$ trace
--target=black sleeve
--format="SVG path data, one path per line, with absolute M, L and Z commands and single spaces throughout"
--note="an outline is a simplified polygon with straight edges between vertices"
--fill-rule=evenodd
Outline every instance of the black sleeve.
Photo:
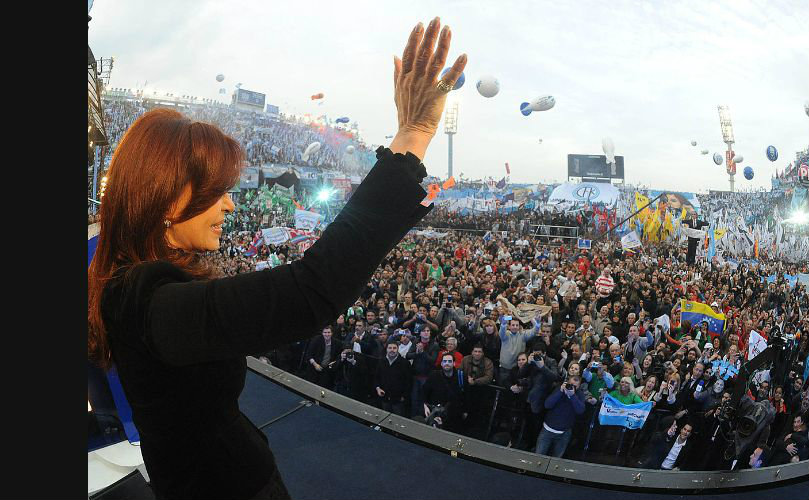
M 153 295 L 141 299 L 146 343 L 155 354 L 169 364 L 181 365 L 232 358 L 270 349 L 308 336 L 335 318 L 357 298 L 378 264 L 417 222 L 433 208 L 420 205 L 427 193 L 419 184 L 427 174 L 425 168 L 413 154 L 393 154 L 388 148 L 377 149 L 378 161 L 346 205 L 302 259 L 291 264 L 221 279 L 166 284 L 152 288 Z M 149 269 L 140 274 L 142 279 L 166 275 L 157 269 Z M 135 267 L 152 268 L 171 265 L 157 262 Z

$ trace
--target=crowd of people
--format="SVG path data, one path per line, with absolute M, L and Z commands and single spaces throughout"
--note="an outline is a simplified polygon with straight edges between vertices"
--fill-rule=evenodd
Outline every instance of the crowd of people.
M 614 238 L 582 251 L 568 240 L 541 237 L 519 231 L 519 215 L 497 221 L 508 229 L 485 236 L 480 230 L 449 230 L 443 238 L 410 234 L 387 256 L 355 305 L 307 342 L 257 356 L 355 399 L 459 433 L 542 454 L 652 468 L 714 470 L 786 463 L 808 458 L 806 421 L 809 404 L 808 368 L 809 296 L 803 282 L 792 286 L 782 276 L 807 272 L 806 262 L 796 266 L 773 260 L 734 267 L 704 260 L 687 264 L 684 247 L 661 243 L 632 254 L 624 252 Z M 286 263 L 301 256 L 295 245 L 264 246 L 248 261 L 240 253 L 253 235 L 246 231 L 234 246 L 229 239 L 210 259 L 231 274 L 252 269 L 251 264 L 274 255 Z M 620 427 L 599 425 L 597 416 L 606 393 L 624 403 L 653 402 L 653 409 L 641 429 L 621 432 Z M 741 381 L 739 373 L 748 356 L 748 344 L 752 330 L 768 341 L 782 335 L 788 339 L 781 355 L 788 366 L 774 374 L 770 364 Z M 722 332 L 709 332 L 707 322 L 695 325 L 680 320 L 680 299 L 702 302 L 727 318 Z M 765 415 L 747 440 L 733 435 L 735 425 L 745 412 Z M 737 414 L 728 416 L 722 406 L 732 395 L 736 384 L 746 384 Z M 483 229 L 493 218 L 471 216 L 457 219 Z M 780 276 L 769 284 L 764 278 L 772 274 Z
M 648 244 L 631 252 L 623 250 L 615 234 L 601 239 L 588 249 L 578 249 L 575 238 L 599 233 L 592 209 L 565 213 L 521 208 L 507 214 L 497 212 L 462 214 L 437 206 L 419 225 L 440 230 L 438 234 L 409 233 L 383 261 L 356 303 L 308 341 L 256 356 L 354 399 L 458 433 L 539 454 L 663 470 L 723 470 L 790 463 L 809 459 L 809 439 L 806 421 L 809 416 L 809 294 L 806 283 L 785 278 L 809 272 L 806 261 L 791 262 L 763 249 L 757 261 L 731 265 L 724 259 L 706 259 L 700 251 L 696 262 L 688 262 L 682 240 Z M 214 123 L 242 144 L 250 164 L 285 163 L 337 170 L 348 175 L 364 175 L 373 164 L 373 152 L 341 130 L 215 106 L 195 106 L 185 111 L 191 118 Z M 294 225 L 288 213 L 252 209 L 228 218 L 220 249 L 203 257 L 224 276 L 253 271 L 260 262 L 288 263 L 304 255 L 298 245 L 256 245 L 260 228 Z M 698 197 L 705 217 L 715 222 L 742 221 L 773 232 L 789 200 L 773 193 L 714 193 Z M 624 404 L 651 402 L 653 407 L 640 430 L 600 424 L 598 416 L 607 394 Z M 146 110 L 140 102 L 111 100 L 104 105 L 112 150 L 128 126 Z M 695 325 L 681 318 L 683 300 L 700 302 L 726 318 L 720 331 L 713 331 L 708 320 Z M 752 334 L 777 348 L 774 360 L 747 374 Z M 313 141 L 321 142 L 321 151 L 304 163 L 300 153 Z M 354 156 L 344 153 L 348 144 L 356 146 Z

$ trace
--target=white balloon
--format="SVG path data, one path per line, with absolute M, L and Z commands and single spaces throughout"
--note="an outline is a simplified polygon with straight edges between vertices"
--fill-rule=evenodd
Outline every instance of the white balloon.
M 476 84 L 476 87 L 479 93 L 484 97 L 489 98 L 494 97 L 498 93 L 500 88 L 498 80 L 494 76 L 490 75 L 485 75 L 480 77 Z
M 355 149 L 353 145 L 348 145 L 346 148 L 346 153 L 349 154 L 353 154 L 355 150 Z
M 732 163 L 737 164 L 743 162 L 744 159 L 742 155 L 736 155 L 731 159 Z
M 709 150 L 705 149 L 703 149 L 699 152 L 703 155 L 707 155 L 709 152 Z
M 804 104 L 805 113 L 809 116 L 809 101 L 806 101 Z
M 314 142 L 307 146 L 302 156 L 302 161 L 308 161 L 310 155 L 317 153 L 321 149 L 321 144 L 318 142 Z
M 543 111 L 551 109 L 555 106 L 555 100 L 553 96 L 541 96 L 543 97 L 538 97 L 530 101 L 530 106 L 533 111 Z
M 225 78 L 226 77 L 222 74 L 218 74 L 216 77 L 216 81 L 218 82 L 222 82 Z
M 607 163 L 615 163 L 614 152 L 614 143 L 610 137 L 604 137 L 602 140 L 602 148 L 607 158 Z
M 697 145 L 697 141 L 693 140 L 692 139 L 691 144 L 692 146 L 696 146 Z
M 714 153 L 713 157 L 713 161 L 718 165 L 722 165 L 723 161 L 723 157 L 722 155 L 718 153 Z
M 538 138 L 538 142 L 541 144 L 543 141 L 544 140 L 540 138 L 539 140 Z

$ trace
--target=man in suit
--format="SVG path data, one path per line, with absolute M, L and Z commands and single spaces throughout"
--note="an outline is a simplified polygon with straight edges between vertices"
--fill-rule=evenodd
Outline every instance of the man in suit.
M 689 439 L 693 428 L 692 423 L 685 423 L 679 431 L 676 420 L 672 417 L 666 417 L 662 422 L 662 429 L 655 434 L 650 442 L 648 458 L 643 467 L 651 469 L 673 470 L 690 469 L 694 439 Z
M 327 326 L 323 328 L 321 335 L 316 336 L 310 340 L 307 350 L 306 359 L 308 363 L 306 377 L 309 381 L 317 384 L 328 389 L 332 389 L 334 383 L 335 367 L 338 358 L 341 351 L 341 344 L 335 339 L 333 339 L 331 326 Z

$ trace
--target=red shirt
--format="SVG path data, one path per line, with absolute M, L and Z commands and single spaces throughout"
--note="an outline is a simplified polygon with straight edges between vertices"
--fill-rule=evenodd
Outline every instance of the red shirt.
M 468 258 L 468 252 L 465 247 L 460 246 L 455 250 L 454 255 L 454 257 L 459 260 L 465 259 Z

